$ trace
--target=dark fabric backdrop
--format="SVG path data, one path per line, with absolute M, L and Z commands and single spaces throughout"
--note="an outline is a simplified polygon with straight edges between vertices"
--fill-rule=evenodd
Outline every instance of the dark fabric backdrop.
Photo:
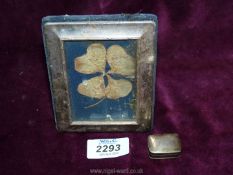
M 115 168 L 120 169 L 130 168 L 135 169 L 143 169 L 144 174 L 179 175 L 211 175 L 215 174 L 220 175 L 233 174 L 233 87 L 233 43 L 233 1 L 229 0 L 176 0 L 172 1 L 166 0 L 162 1 L 130 0 L 95 1 L 87 0 L 34 0 L 30 1 L 16 0 L 0 0 L 0 7 L 0 94 L 0 175 L 65 175 L 90 174 L 90 169 L 94 168 L 107 169 Z M 157 96 L 155 118 L 155 127 L 153 131 L 148 133 L 69 133 L 61 134 L 56 131 L 51 102 L 41 31 L 41 17 L 49 15 L 80 14 L 105 14 L 125 13 L 152 13 L 157 14 L 159 20 L 157 82 L 156 86 Z M 164 133 L 167 132 L 177 132 L 182 140 L 183 152 L 181 158 L 170 160 L 149 160 L 147 150 L 147 136 L 152 133 Z M 130 137 L 130 154 L 116 159 L 90 160 L 86 159 L 86 145 L 87 139 L 96 138 L 108 138 L 111 137 Z

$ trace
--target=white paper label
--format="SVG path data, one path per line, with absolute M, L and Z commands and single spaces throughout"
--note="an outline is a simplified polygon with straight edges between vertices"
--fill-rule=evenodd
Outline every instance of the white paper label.
M 97 159 L 108 158 L 112 158 L 121 156 L 125 155 L 129 153 L 129 138 L 127 137 L 123 138 L 119 138 L 107 139 L 97 139 L 87 140 L 87 158 L 90 159 Z

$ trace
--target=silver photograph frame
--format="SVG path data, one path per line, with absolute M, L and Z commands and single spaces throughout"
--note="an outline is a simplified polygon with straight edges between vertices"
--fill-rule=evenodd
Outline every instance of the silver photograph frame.
M 139 131 L 139 132 L 151 130 L 153 126 L 154 112 L 155 90 L 156 64 L 157 57 L 156 56 L 157 50 L 156 46 L 157 38 L 157 19 L 155 15 L 147 14 L 136 14 L 132 15 L 112 15 L 68 16 L 49 16 L 42 19 L 42 27 L 48 72 L 49 76 L 56 126 L 59 131 L 88 132 L 118 132 Z M 137 53 L 136 84 L 137 88 L 136 95 L 136 113 L 135 120 L 123 121 L 73 121 L 72 118 L 67 76 L 66 66 L 66 60 L 64 50 L 64 41 L 102 40 L 128 40 L 130 39 L 137 40 Z

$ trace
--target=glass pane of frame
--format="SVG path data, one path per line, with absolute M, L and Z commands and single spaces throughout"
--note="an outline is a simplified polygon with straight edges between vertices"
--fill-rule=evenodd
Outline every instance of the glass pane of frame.
M 117 120 L 122 121 L 135 119 L 136 111 L 136 66 L 136 40 L 101 40 L 97 41 L 64 41 L 64 47 L 66 62 L 66 68 L 67 72 L 72 113 L 71 117 L 73 121 L 83 121 L 88 120 L 92 121 L 107 120 L 113 121 Z

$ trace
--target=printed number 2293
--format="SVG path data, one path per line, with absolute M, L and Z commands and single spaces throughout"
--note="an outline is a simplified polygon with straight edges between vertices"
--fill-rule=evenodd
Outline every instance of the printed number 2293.
M 120 149 L 120 144 L 115 144 L 117 145 L 104 145 L 102 146 L 98 145 L 97 148 L 96 152 L 106 152 L 119 151 Z

